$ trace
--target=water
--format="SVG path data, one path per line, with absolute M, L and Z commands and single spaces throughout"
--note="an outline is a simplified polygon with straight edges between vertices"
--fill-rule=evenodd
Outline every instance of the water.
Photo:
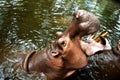
M 120 40 L 120 2 L 115 2 L 115 0 L 0 0 L 0 80 L 34 80 L 34 79 L 38 80 L 39 78 L 42 80 L 41 76 L 29 75 L 25 74 L 22 70 L 18 68 L 19 69 L 15 70 L 14 65 L 15 64 L 8 60 L 9 56 L 17 54 L 22 53 L 28 50 L 38 49 L 42 49 L 42 48 L 47 46 L 48 45 L 50 40 L 54 40 L 56 31 L 64 31 L 67 26 L 68 26 L 70 21 L 71 21 L 73 12 L 76 10 L 80 9 L 84 9 L 94 13 L 94 14 L 98 16 L 101 22 L 101 25 L 100 30 L 104 29 L 108 31 L 109 33 L 108 38 L 111 43 L 112 47 L 114 44 L 119 38 Z M 14 58 L 13 61 L 14 63 Z

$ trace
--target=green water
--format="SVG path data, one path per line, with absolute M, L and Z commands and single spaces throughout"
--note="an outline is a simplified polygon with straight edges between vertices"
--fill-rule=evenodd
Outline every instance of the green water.
M 48 45 L 50 40 L 54 40 L 56 31 L 64 31 L 71 21 L 73 12 L 79 9 L 84 9 L 89 11 L 92 12 L 99 17 L 101 24 L 100 30 L 104 29 L 108 31 L 109 33 L 108 38 L 112 46 L 113 45 L 114 47 L 114 43 L 119 39 L 120 39 L 120 2 L 116 2 L 113 0 L 0 0 L 0 80 L 38 80 L 39 78 L 42 80 L 42 78 L 40 77 L 36 77 L 33 75 L 27 75 L 20 69 L 19 69 L 15 71 L 14 68 L 14 64 L 7 59 L 8 58 L 12 55 L 27 51 L 27 50 L 40 49 Z

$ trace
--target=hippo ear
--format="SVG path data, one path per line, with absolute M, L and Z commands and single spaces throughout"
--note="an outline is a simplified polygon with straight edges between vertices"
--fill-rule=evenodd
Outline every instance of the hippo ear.
M 63 33 L 59 31 L 55 33 L 57 34 L 56 35 L 57 39 L 60 39 L 58 38 L 62 37 Z

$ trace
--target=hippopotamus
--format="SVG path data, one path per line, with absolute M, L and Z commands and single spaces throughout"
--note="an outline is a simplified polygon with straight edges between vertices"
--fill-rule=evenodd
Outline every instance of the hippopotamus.
M 62 33 L 63 32 L 56 32 L 57 36 L 56 40 L 50 42 L 50 46 L 41 50 L 35 50 L 31 52 L 28 54 L 24 54 L 22 60 L 22 67 L 26 72 L 31 73 L 36 72 L 45 74 L 49 80 L 70 80 L 69 77 L 70 76 L 74 74 L 77 70 L 82 69 L 86 67 L 89 61 L 89 57 L 96 54 L 97 53 L 105 50 L 106 48 L 106 44 L 99 43 L 92 39 L 82 40 L 82 36 L 83 37 L 86 35 L 92 34 L 98 30 L 99 28 L 99 23 L 100 25 L 98 18 L 93 14 L 84 10 L 79 10 L 74 13 L 73 18 L 70 24 L 66 30 Z M 102 40 L 105 42 L 106 40 L 103 38 Z M 117 46 L 117 51 L 119 53 L 118 47 Z M 114 50 L 115 54 L 116 52 L 115 52 L 116 50 Z M 74 79 L 72 78 L 71 78 L 72 80 Z M 119 62 L 118 59 L 117 61 Z M 118 63 L 117 65 L 119 66 Z M 88 47 L 89 45 L 89 49 Z
M 60 38 L 55 42 L 51 43 L 51 46 L 42 50 L 39 51 L 39 50 L 34 51 L 26 55 L 25 56 L 25 57 L 22 64 L 24 70 L 29 73 L 36 72 L 40 73 L 41 72 L 45 74 L 50 80 L 62 80 L 67 77 L 74 73 L 77 70 L 86 66 L 88 62 L 87 56 L 89 56 L 89 54 L 87 54 L 83 51 L 84 49 L 82 50 L 80 45 L 81 41 L 80 40 L 76 38 L 73 40 L 71 40 L 69 35 L 65 35 Z M 100 48 L 104 46 L 105 45 L 100 44 L 96 43 L 93 44 L 97 44 L 98 44 L 96 47 L 96 45 L 94 47 L 98 48 L 98 45 L 101 46 L 99 48 Z M 92 54 L 94 53 L 89 53 Z

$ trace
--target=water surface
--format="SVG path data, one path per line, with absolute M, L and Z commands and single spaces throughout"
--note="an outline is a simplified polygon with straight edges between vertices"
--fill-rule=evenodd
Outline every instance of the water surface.
M 114 46 L 114 44 L 119 38 L 120 40 L 120 4 L 119 2 L 115 2 L 115 0 L 0 0 L 0 80 L 38 80 L 39 78 L 43 80 L 42 77 L 41 77 L 37 75 L 37 78 L 34 74 L 32 75 L 28 75 L 23 71 L 20 69 L 15 70 L 14 65 L 14 58 L 12 62 L 8 60 L 11 55 L 22 53 L 28 50 L 39 49 L 41 49 L 49 45 L 49 41 L 55 39 L 55 35 L 56 31 L 64 31 L 71 21 L 73 12 L 79 9 L 84 9 L 89 11 L 92 12 L 99 17 L 101 23 L 100 30 L 106 29 L 109 33 L 108 38 L 112 46 Z

